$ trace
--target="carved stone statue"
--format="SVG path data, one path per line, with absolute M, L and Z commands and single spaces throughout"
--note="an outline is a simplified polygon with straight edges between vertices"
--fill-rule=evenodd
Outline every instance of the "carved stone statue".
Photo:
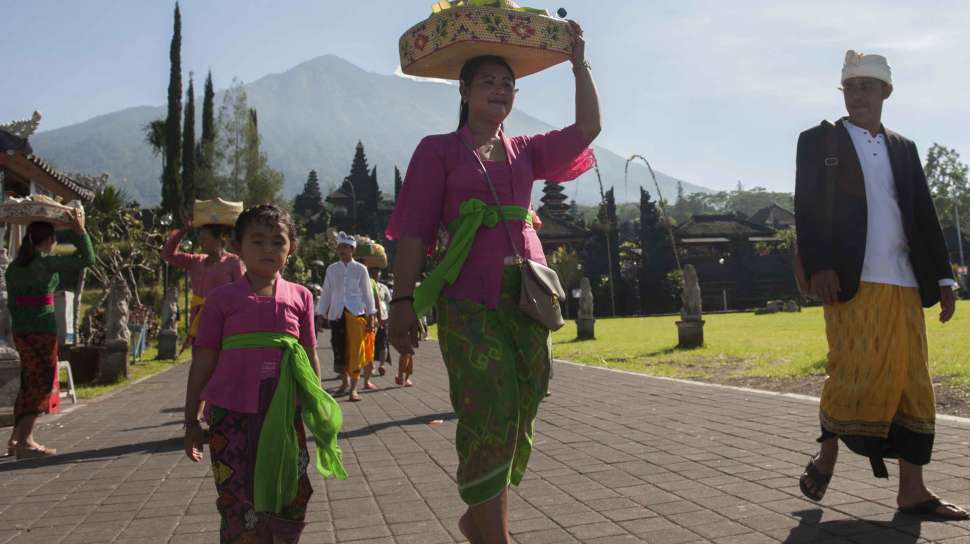
M 681 318 L 685 321 L 700 321 L 702 313 L 701 291 L 697 274 L 693 265 L 688 264 L 684 267 L 683 278 L 684 285 L 681 297 L 682 301 Z
M 178 317 L 178 290 L 174 287 L 170 287 L 166 289 L 165 298 L 162 306 L 161 319 L 161 330 L 175 330 Z
M 685 349 L 697 348 L 704 344 L 701 293 L 697 273 L 694 267 L 688 264 L 683 269 L 683 282 L 681 320 L 676 323 L 678 330 L 678 347 Z
M 11 261 L 6 248 L 0 248 L 0 345 L 10 345 L 11 341 L 11 318 L 7 304 L 7 296 L 5 274 L 7 267 Z
M 129 314 L 129 300 L 131 296 L 131 292 L 125 279 L 119 274 L 115 276 L 110 285 L 106 311 L 106 319 L 105 344 L 123 344 L 127 346 L 130 341 L 130 332 L 128 328 Z
M 595 338 L 594 300 L 589 279 L 583 276 L 580 283 L 580 289 L 579 306 L 577 318 L 577 338 L 581 340 L 590 340 Z

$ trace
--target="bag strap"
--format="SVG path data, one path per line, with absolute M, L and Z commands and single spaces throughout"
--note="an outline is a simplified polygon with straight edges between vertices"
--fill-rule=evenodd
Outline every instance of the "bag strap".
M 478 154 L 459 132 L 453 133 L 458 137 L 459 141 L 472 153 L 482 170 L 486 182 L 497 205 L 500 209 L 502 205 L 499 199 L 495 188 L 486 167 Z M 502 223 L 507 235 L 515 256 L 520 262 L 524 262 L 524 258 L 516 245 L 510 228 L 502 212 L 499 223 Z

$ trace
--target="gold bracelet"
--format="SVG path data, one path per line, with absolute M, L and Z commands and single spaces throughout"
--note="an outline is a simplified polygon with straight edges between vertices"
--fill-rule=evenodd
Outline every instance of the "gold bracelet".
M 576 73 L 579 68 L 582 67 L 590 71 L 592 69 L 591 65 L 585 58 L 581 64 L 576 64 L 574 63 L 572 67 L 573 72 Z

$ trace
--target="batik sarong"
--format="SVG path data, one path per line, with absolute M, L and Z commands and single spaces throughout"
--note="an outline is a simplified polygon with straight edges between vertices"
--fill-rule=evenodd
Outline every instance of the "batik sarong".
M 24 416 L 45 413 L 55 413 L 59 411 L 58 341 L 56 333 L 15 333 L 13 337 L 15 346 L 20 358 L 20 387 L 14 405 L 15 421 L 19 421 Z
M 460 497 L 469 505 L 479 504 L 496 496 L 511 484 L 518 485 L 523 477 L 532 450 L 534 423 L 539 405 L 547 390 L 551 359 L 551 338 L 548 330 L 521 312 L 518 307 L 521 283 L 520 268 L 507 266 L 503 275 L 501 302 L 495 311 L 473 301 L 442 298 L 438 305 L 438 336 L 449 379 L 451 403 L 458 417 L 456 444 L 459 460 L 457 475 Z
M 387 323 L 383 323 L 378 326 L 375 337 L 375 361 L 380 362 L 388 361 L 389 359 L 388 355 L 389 345 L 387 330 Z
M 220 543 L 273 543 L 273 536 L 286 542 L 297 542 L 303 529 L 307 504 L 313 491 L 307 473 L 310 458 L 306 443 L 306 436 L 300 412 L 296 412 L 293 423 L 299 441 L 299 477 L 297 495 L 277 516 L 263 512 L 257 513 L 253 504 L 256 458 L 262 425 L 277 385 L 277 378 L 266 378 L 260 384 L 259 414 L 236 412 L 212 405 L 209 416 L 209 442 L 212 470 L 218 495 L 217 505 L 221 518 Z
M 916 465 L 929 464 L 934 440 L 935 402 L 929 370 L 924 315 L 918 289 L 863 282 L 856 296 L 849 302 L 826 306 L 824 311 L 829 349 L 827 375 L 822 392 L 820 417 L 824 438 L 836 435 L 855 453 L 868 457 L 876 477 L 888 477 L 883 458 L 899 458 Z
M 331 345 L 333 356 L 333 370 L 336 375 L 343 375 L 346 371 L 347 366 L 345 350 L 347 341 L 346 336 L 346 322 L 343 315 L 340 320 L 330 321 L 331 341 Z

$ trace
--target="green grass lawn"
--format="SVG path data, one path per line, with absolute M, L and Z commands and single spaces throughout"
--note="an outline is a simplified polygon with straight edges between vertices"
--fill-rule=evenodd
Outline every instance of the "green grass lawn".
M 576 325 L 572 321 L 553 335 L 554 358 L 669 377 L 701 379 L 717 376 L 722 378 L 743 377 L 794 378 L 823 374 L 827 349 L 821 308 L 806 308 L 802 313 L 761 315 L 742 313 L 705 315 L 705 346 L 695 350 L 677 350 L 676 317 L 661 317 L 602 319 L 596 321 L 596 341 L 575 341 Z M 943 325 L 938 321 L 938 307 L 926 311 L 931 373 L 946 377 L 949 384 L 970 387 L 970 336 L 966 333 L 970 322 L 970 305 L 958 306 L 958 311 L 950 323 Z
M 150 344 L 143 353 L 141 359 L 137 362 L 129 362 L 129 378 L 110 384 L 92 384 L 76 385 L 76 391 L 78 399 L 92 399 L 117 390 L 135 381 L 152 376 L 170 368 L 190 361 L 191 351 L 187 350 L 177 359 L 156 360 L 158 348 Z M 61 371 L 60 375 L 62 392 L 67 391 L 67 376 L 66 371 Z

